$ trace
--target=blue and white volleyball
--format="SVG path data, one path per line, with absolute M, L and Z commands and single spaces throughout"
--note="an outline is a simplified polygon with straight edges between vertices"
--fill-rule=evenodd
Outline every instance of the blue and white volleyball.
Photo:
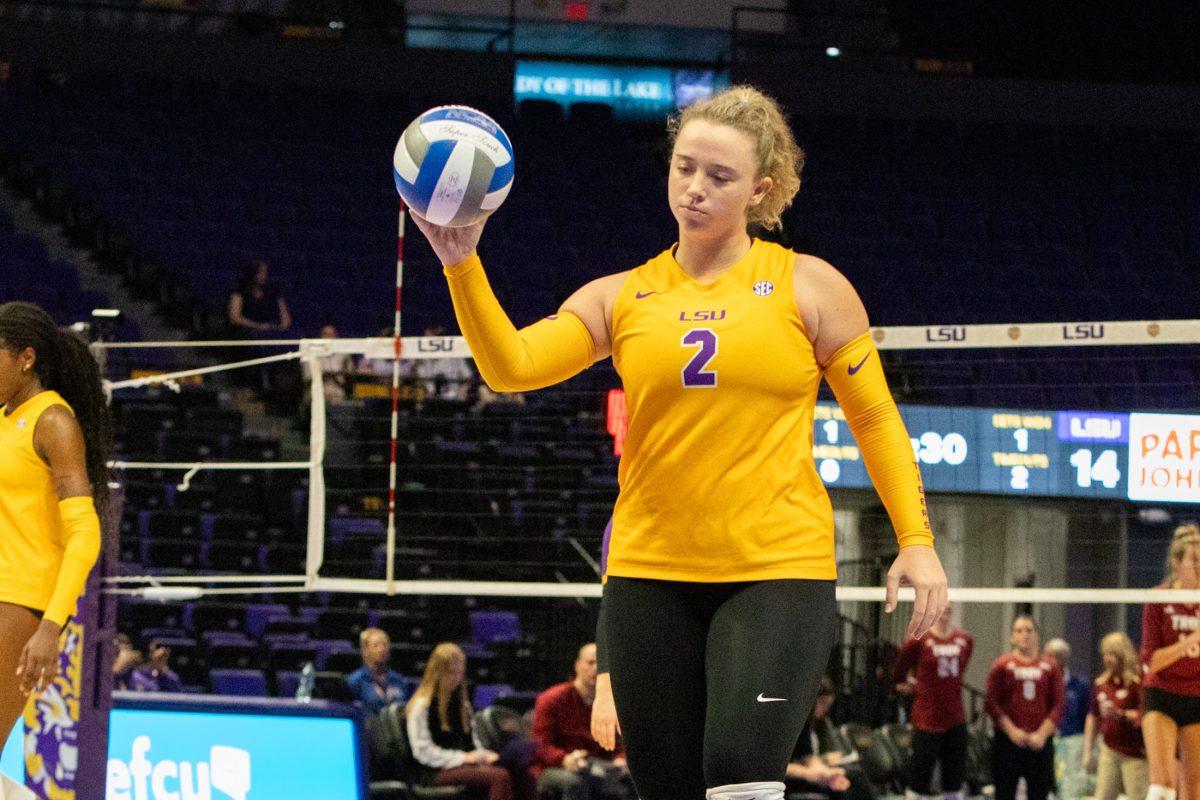
M 393 163 L 396 188 L 405 203 L 419 215 L 437 225 L 456 227 L 471 225 L 495 211 L 508 195 L 513 181 L 515 164 L 512 144 L 500 126 L 488 115 L 466 106 L 451 105 L 433 108 L 420 115 L 404 131 L 395 149 Z

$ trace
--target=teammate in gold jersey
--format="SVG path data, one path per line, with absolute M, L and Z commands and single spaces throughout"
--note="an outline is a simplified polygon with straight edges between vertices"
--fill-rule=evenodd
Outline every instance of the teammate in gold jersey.
M 6 741 L 31 692 L 43 690 L 57 675 L 61 628 L 73 614 L 101 545 L 97 500 L 102 508 L 107 494 L 107 467 L 111 438 L 109 418 L 96 363 L 81 340 L 59 329 L 44 311 L 31 303 L 11 302 L 0 305 L 0 742 Z
M 517 331 L 498 304 L 476 252 L 484 224 L 448 230 L 415 218 L 444 266 L 458 321 L 483 377 L 495 391 L 526 391 L 558 383 L 610 354 L 624 383 L 630 424 L 607 558 L 604 598 L 608 666 L 631 772 L 642 800 L 782 800 L 786 765 L 814 701 L 836 634 L 832 508 L 811 456 L 817 386 L 825 378 L 836 394 L 895 530 L 901 550 L 888 575 L 886 609 L 894 609 L 900 584 L 915 586 L 916 600 L 908 634 L 923 636 L 946 604 L 946 578 L 934 550 L 921 483 L 908 436 L 886 384 L 862 303 L 848 281 L 828 263 L 751 237 L 750 228 L 773 228 L 799 188 L 803 157 L 776 103 L 751 87 L 738 86 L 691 106 L 673 121 L 668 203 L 678 225 L 678 244 L 639 267 L 595 280 L 574 293 L 553 316 Z

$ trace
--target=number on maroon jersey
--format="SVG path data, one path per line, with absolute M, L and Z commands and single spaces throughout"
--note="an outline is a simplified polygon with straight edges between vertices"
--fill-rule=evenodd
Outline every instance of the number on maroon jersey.
M 705 369 L 718 352 L 718 339 L 716 333 L 708 329 L 694 329 L 687 332 L 682 338 L 682 345 L 694 347 L 698 346 L 698 350 L 683 369 L 682 374 L 682 380 L 684 388 L 709 388 L 717 386 L 717 373 Z
M 958 677 L 959 665 L 957 657 L 939 657 L 937 661 L 937 674 L 939 678 L 953 678 Z
M 1031 680 L 1025 680 L 1023 683 L 1023 696 L 1025 700 L 1032 701 L 1036 699 L 1037 690 L 1035 681 Z

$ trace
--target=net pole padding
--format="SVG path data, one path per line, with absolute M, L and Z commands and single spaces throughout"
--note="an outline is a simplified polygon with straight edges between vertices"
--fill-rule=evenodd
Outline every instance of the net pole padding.
M 401 200 L 398 211 L 394 311 L 390 429 L 390 442 L 387 520 L 386 524 L 385 573 L 388 595 L 393 594 L 395 576 L 394 563 L 396 539 L 396 502 L 400 365 L 401 354 L 403 349 L 401 325 L 403 275 L 403 251 L 406 217 L 405 205 Z
M 958 587 L 948 590 L 951 601 L 971 603 L 1072 603 L 1095 604 L 1200 603 L 1200 590 L 1096 589 L 1053 588 Z M 547 583 L 431 580 L 396 580 L 393 593 L 409 595 L 494 596 L 559 598 L 599 598 L 603 592 L 600 583 Z M 321 577 L 312 585 L 312 590 L 370 594 L 383 594 L 387 590 L 386 582 L 381 580 Z M 840 586 L 835 590 L 839 602 L 884 602 L 885 587 L 865 586 Z M 911 602 L 914 598 L 913 588 L 900 588 L 900 601 Z
M 168 373 L 147 376 L 119 381 L 108 382 L 105 387 L 110 391 L 131 388 L 137 388 L 158 383 L 163 383 L 203 375 L 301 358 L 301 350 L 258 358 Z
M 324 557 L 326 501 L 326 492 L 324 476 L 324 462 L 327 438 L 327 418 L 321 355 L 307 350 L 305 361 L 309 367 L 311 376 L 310 391 L 310 451 L 307 520 L 307 539 L 305 559 L 306 584 L 310 585 L 317 579 Z

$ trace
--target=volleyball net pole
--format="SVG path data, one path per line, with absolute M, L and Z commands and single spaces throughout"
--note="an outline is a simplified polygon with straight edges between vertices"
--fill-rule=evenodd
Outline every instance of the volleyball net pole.
M 398 223 L 394 307 L 394 318 L 390 426 L 390 445 L 386 534 L 386 551 L 387 555 L 385 569 L 386 594 L 394 595 L 395 571 L 394 557 L 396 546 L 396 503 L 400 374 L 400 362 L 402 351 L 401 316 L 404 261 L 403 257 L 406 215 L 406 207 L 401 200 L 398 211 Z

